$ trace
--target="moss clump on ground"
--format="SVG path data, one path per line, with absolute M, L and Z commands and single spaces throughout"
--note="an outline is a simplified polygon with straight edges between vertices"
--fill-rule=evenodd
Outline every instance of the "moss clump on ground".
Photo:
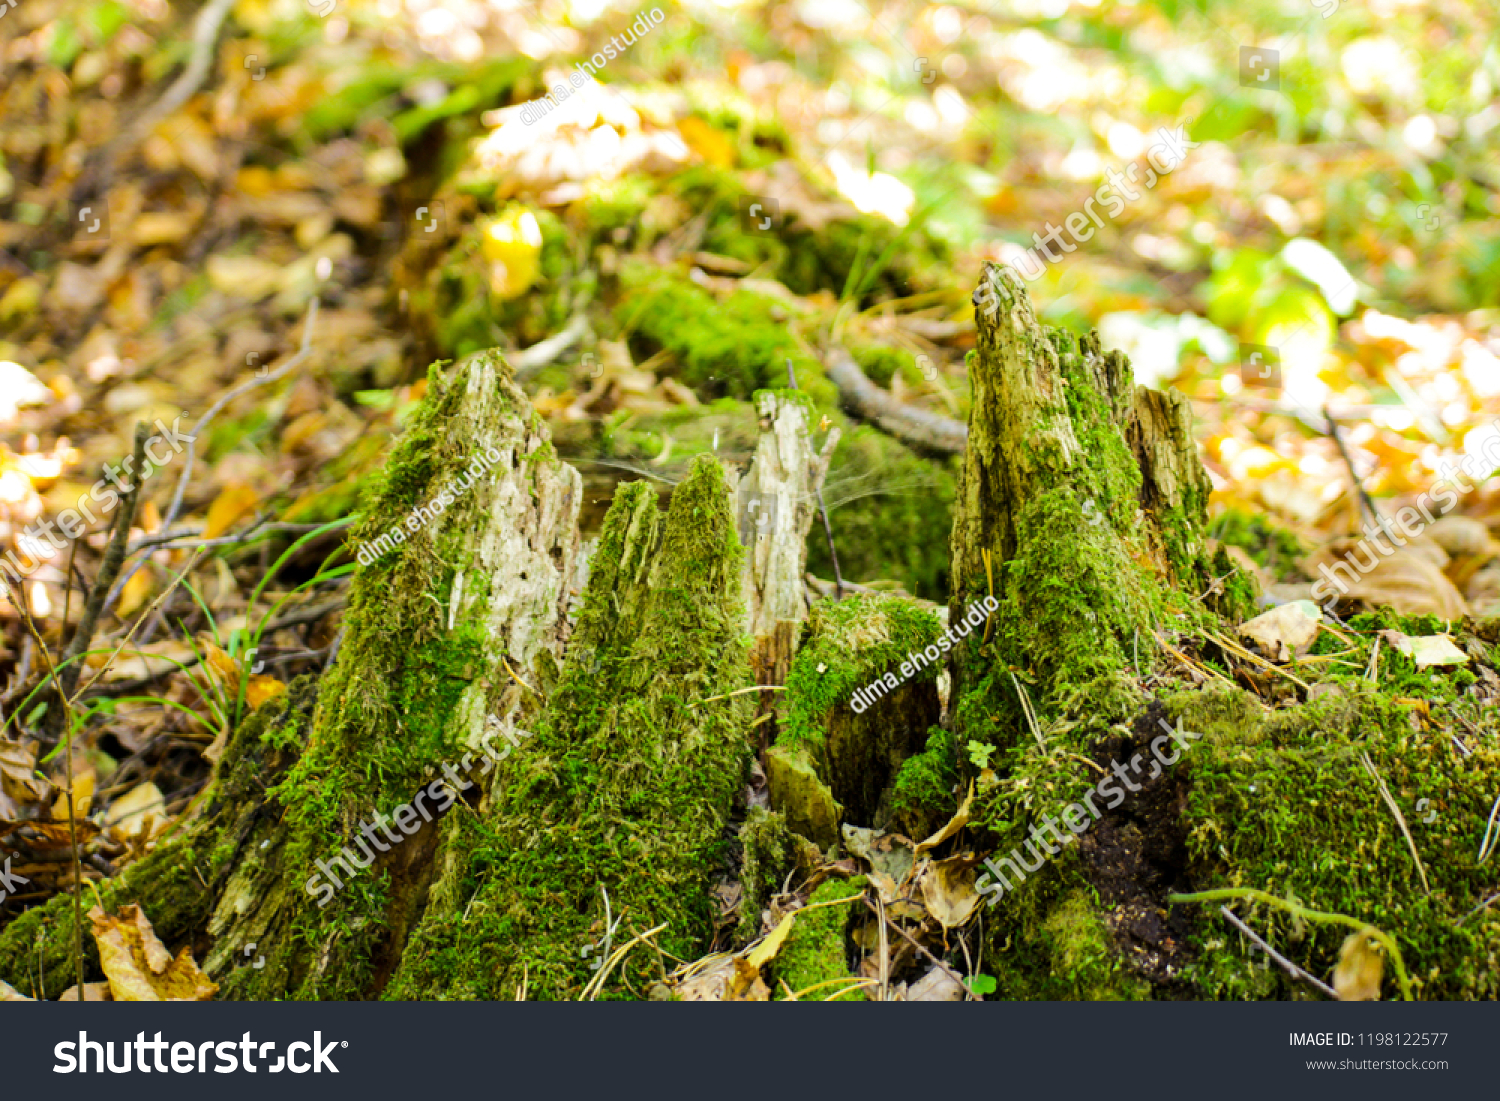
M 786 327 L 794 312 L 788 301 L 747 289 L 736 289 L 721 300 L 683 276 L 643 262 L 630 262 L 620 272 L 622 300 L 615 317 L 641 359 L 663 349 L 672 352 L 681 380 L 704 396 L 750 398 L 756 390 L 785 386 L 788 358 L 793 362 L 799 386 L 820 406 L 833 406 L 837 400 L 837 389 L 824 378 L 820 364 L 803 350 Z
M 1004 896 L 991 911 L 993 921 L 1005 930 L 1005 935 L 988 937 L 983 968 L 997 977 L 997 996 L 1009 1000 L 1079 1000 L 1096 1001 L 1141 1000 L 1150 997 L 1150 984 L 1130 973 L 1129 965 L 1116 948 L 1104 906 L 1083 875 L 1075 846 L 1071 847 L 1036 880 L 1028 881 L 1023 891 Z
M 848 962 L 847 933 L 854 908 L 865 887 L 864 877 L 846 880 L 828 880 L 813 891 L 806 907 L 798 911 L 786 942 L 776 957 L 774 968 L 778 998 L 788 998 L 788 991 L 799 999 L 851 1001 L 867 1000 L 862 989 L 854 988 Z
M 522 987 L 532 999 L 575 998 L 594 974 L 583 951 L 602 945 L 605 889 L 613 912 L 641 933 L 664 923 L 654 942 L 679 958 L 694 959 L 712 936 L 709 880 L 726 862 L 724 830 L 748 760 L 750 698 L 731 694 L 748 683 L 748 655 L 741 631 L 740 555 L 728 488 L 718 463 L 703 457 L 676 491 L 663 520 L 652 487 L 642 482 L 621 487 L 606 520 L 558 687 L 538 721 L 534 739 L 510 759 L 489 813 L 455 810 L 447 851 L 452 855 L 387 994 L 392 997 L 513 998 Z M 643 946 L 611 973 L 608 990 L 639 997 L 659 974 L 657 953 Z
M 1190 777 L 1184 818 L 1196 889 L 1252 887 L 1313 909 L 1344 914 L 1382 929 L 1396 939 L 1421 999 L 1493 1000 L 1500 995 L 1500 914 L 1478 907 L 1494 890 L 1494 871 L 1477 863 L 1479 843 L 1500 779 L 1500 753 L 1487 745 L 1461 756 L 1443 731 L 1413 729 L 1410 709 L 1368 685 L 1357 694 L 1326 697 L 1307 707 L 1306 721 L 1295 722 L 1295 711 L 1270 723 L 1264 741 L 1199 743 L 1187 761 Z M 1214 905 L 1197 906 L 1199 959 L 1189 971 L 1202 997 L 1257 997 L 1262 978 L 1248 974 L 1248 951 Z M 1262 936 L 1314 974 L 1326 979 L 1348 930 L 1300 921 L 1275 908 L 1240 902 L 1231 906 Z M 1426 872 L 1426 888 L 1403 832 L 1364 763 L 1366 756 L 1401 809 Z M 1292 994 L 1291 983 L 1280 979 L 1283 993 Z
M 763 231 L 745 214 L 755 197 L 735 172 L 705 165 L 680 173 L 669 186 L 689 210 L 706 218 L 703 249 L 744 261 L 764 276 L 777 279 L 799 295 L 827 291 L 841 297 L 858 289 L 862 306 L 884 298 L 900 298 L 924 289 L 923 269 L 947 263 L 948 249 L 917 225 L 905 230 L 878 216 L 861 214 L 849 207 L 846 216 L 833 219 L 815 229 L 798 218 L 796 210 L 786 208 L 776 213 L 774 225 Z
M 1268 570 L 1276 578 L 1287 578 L 1297 573 L 1297 564 L 1307 550 L 1293 532 L 1264 515 L 1251 515 L 1237 509 L 1229 509 L 1216 518 L 1210 526 L 1209 535 L 1223 545 L 1240 547 L 1260 566 Z

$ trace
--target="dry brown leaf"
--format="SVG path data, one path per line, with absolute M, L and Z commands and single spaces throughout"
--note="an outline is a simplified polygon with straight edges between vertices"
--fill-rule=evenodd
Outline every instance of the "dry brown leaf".
M 256 301 L 273 295 L 279 287 L 282 274 L 282 266 L 251 256 L 229 256 L 217 255 L 209 258 L 206 267 L 210 285 L 225 295 Z
M 0 979 L 0 1002 L 30 1002 L 35 1000 L 21 994 L 8 984 Z
M 929 863 L 919 872 L 918 881 L 927 910 L 948 930 L 966 923 L 981 899 L 975 889 L 975 874 L 973 865 L 966 857 L 958 856 Z
M 1368 927 L 1347 937 L 1341 947 L 1339 960 L 1333 973 L 1333 985 L 1341 1001 L 1379 1000 L 1384 964 L 1384 958 L 1375 939 L 1370 934 L 1372 930 Z
M 34 805 L 47 799 L 50 786 L 47 781 L 36 776 L 34 751 L 20 742 L 0 740 L 0 791 L 17 804 L 24 807 Z
M 915 855 L 920 855 L 936 847 L 956 834 L 967 825 L 970 819 L 971 807 L 974 794 L 972 781 L 961 805 L 947 824 L 935 834 L 915 846 Z
M 174 959 L 156 935 L 148 919 L 138 905 L 128 903 L 117 916 L 108 916 L 96 905 L 89 913 L 93 934 L 112 996 L 117 1001 L 209 1000 L 218 989 L 197 966 L 186 947 Z
M 1390 556 L 1382 556 L 1368 546 L 1356 553 L 1356 559 L 1376 558 L 1374 568 L 1349 585 L 1346 599 L 1361 601 L 1372 606 L 1389 605 L 1402 615 L 1432 614 L 1446 620 L 1460 619 L 1469 610 L 1462 596 L 1440 567 L 1428 559 L 1426 551 L 1417 552 L 1407 548 L 1398 548 Z M 1336 566 L 1355 545 L 1351 540 L 1343 540 L 1317 552 L 1308 559 L 1304 567 L 1311 576 L 1320 576 L 1320 566 L 1326 565 L 1348 585 L 1348 569 Z M 1328 582 L 1323 588 L 1337 592 L 1336 587 Z
M 1273 660 L 1283 662 L 1303 653 L 1311 646 L 1319 633 L 1322 617 L 1319 607 L 1310 600 L 1299 600 L 1280 605 L 1241 624 L 1237 630 L 1240 635 L 1253 641 Z
M 967 992 L 961 984 L 942 968 L 934 967 L 925 975 L 911 984 L 906 993 L 905 1001 L 964 1001 Z
M 83 1001 L 90 1002 L 114 1001 L 108 982 L 91 982 L 84 984 L 84 996 Z M 66 989 L 59 997 L 58 1001 L 78 1001 L 78 985 L 74 984 Z

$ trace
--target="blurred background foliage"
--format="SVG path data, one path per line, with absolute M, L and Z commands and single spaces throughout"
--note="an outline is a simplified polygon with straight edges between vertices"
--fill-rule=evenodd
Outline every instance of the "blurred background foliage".
M 752 427 L 716 404 L 782 381 L 787 359 L 817 404 L 847 428 L 821 357 L 839 343 L 894 397 L 961 419 L 968 410 L 963 358 L 974 338 L 970 294 L 984 260 L 1013 261 L 1055 227 L 1089 227 L 1030 286 L 1043 317 L 1127 350 L 1142 383 L 1179 386 L 1194 399 L 1217 508 L 1270 514 L 1310 546 L 1352 529 L 1359 515 L 1348 469 L 1327 429 L 1331 411 L 1365 488 L 1382 500 L 1421 491 L 1447 458 L 1479 451 L 1500 408 L 1500 49 L 1495 5 L 1442 0 L 1180 2 L 1037 0 L 935 4 L 877 0 L 695 1 L 635 7 L 590 0 L 235 0 L 195 93 L 119 155 L 106 182 L 89 169 L 190 61 L 195 12 L 155 0 L 20 0 L 0 25 L 7 84 L 0 96 L 0 354 L 47 387 L 49 401 L 17 404 L 2 499 L 15 525 L 35 517 L 90 464 L 119 454 L 134 416 L 207 406 L 226 386 L 296 350 L 311 297 L 324 309 L 306 372 L 241 401 L 214 425 L 208 470 L 187 497 L 200 514 L 229 491 L 299 520 L 329 519 L 349 507 L 384 438 L 421 392 L 426 362 L 498 344 L 516 353 L 579 323 L 575 337 L 525 378 L 567 453 L 616 477 L 641 469 L 670 483 L 697 449 L 746 455 Z M 952 478 L 945 463 L 873 442 L 847 448 L 847 524 L 891 540 L 890 517 L 914 510 L 940 529 Z M 907 551 L 869 557 L 873 573 L 937 596 L 944 569 Z M 110 239 L 80 240 L 71 214 L 107 193 Z M 1126 171 L 1137 195 L 1090 224 L 1087 205 Z M 618 45 L 591 83 L 567 81 L 613 38 Z M 1462 509 L 1484 523 L 1497 516 L 1493 495 L 1481 490 Z M 776 207 L 765 232 L 746 216 L 765 197 Z M 1164 172 L 1154 155 L 1173 134 L 1181 153 Z

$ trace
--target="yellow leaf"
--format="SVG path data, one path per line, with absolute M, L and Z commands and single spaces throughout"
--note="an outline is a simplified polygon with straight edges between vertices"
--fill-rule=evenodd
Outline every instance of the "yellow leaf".
M 153 583 L 150 567 L 136 571 L 126 583 L 121 592 L 116 612 L 117 616 L 122 619 L 128 618 L 145 605 L 152 591 Z
M 1378 944 L 1368 927 L 1347 937 L 1343 943 L 1333 976 L 1333 984 L 1340 1001 L 1379 1000 L 1384 963 Z
M 78 772 L 73 783 L 74 816 L 79 819 L 87 817 L 96 785 L 96 776 L 92 768 L 86 765 L 86 770 Z M 51 816 L 54 821 L 63 822 L 68 821 L 68 796 L 66 791 L 60 791 L 56 797 L 52 807 Z
M 238 520 L 252 512 L 259 500 L 259 496 L 251 486 L 242 482 L 230 482 L 220 493 L 209 508 L 203 538 L 211 539 L 227 533 Z
M 110 991 L 115 1001 L 209 1000 L 218 988 L 197 966 L 187 947 L 174 958 L 160 941 L 143 911 L 134 903 L 121 908 L 118 916 L 108 916 L 96 905 L 89 914 L 93 934 Z
M 482 254 L 490 263 L 491 288 L 498 298 L 507 299 L 517 297 L 529 289 L 537 278 L 543 239 L 535 214 L 527 209 L 515 206 L 489 222 L 484 228 L 481 247 Z
M 207 665 L 210 671 L 225 688 L 231 691 L 237 691 L 240 677 L 240 667 L 236 659 L 211 641 L 200 636 L 200 644 L 204 647 Z
M 795 922 L 795 911 L 785 915 L 773 931 L 745 957 L 745 962 L 758 972 L 764 965 L 774 959 L 786 940 Z
M 689 117 L 679 122 L 679 132 L 687 145 L 711 164 L 725 168 L 732 167 L 735 161 L 735 148 L 733 142 L 719 130 L 699 118 Z
M 135 787 L 111 803 L 104 819 L 105 826 L 112 829 L 121 837 L 150 836 L 156 825 L 166 819 L 164 795 L 154 783 L 147 781 Z
M 275 677 L 264 675 L 252 675 L 247 683 L 245 699 L 248 707 L 253 710 L 284 693 L 287 685 Z

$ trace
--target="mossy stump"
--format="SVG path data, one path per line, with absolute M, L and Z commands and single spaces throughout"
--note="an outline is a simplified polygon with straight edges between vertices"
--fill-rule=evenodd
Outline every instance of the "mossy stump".
M 654 490 L 644 481 L 622 485 L 606 518 L 578 622 L 557 687 L 537 722 L 536 736 L 508 761 L 488 815 L 460 808 L 446 822 L 452 855 L 388 995 L 401 998 L 561 999 L 579 997 L 594 976 L 601 956 L 648 932 L 663 951 L 690 960 L 709 946 L 714 932 L 710 876 L 726 866 L 729 814 L 750 758 L 748 656 L 742 632 L 741 557 L 729 487 L 717 461 L 700 456 L 662 517 Z M 642 997 L 661 975 L 659 955 L 649 944 L 640 943 L 604 976 L 604 994 Z
M 972 406 L 953 522 L 950 615 L 956 622 L 975 601 L 992 594 L 1000 603 L 986 648 L 974 637 L 955 650 L 955 693 L 961 737 L 988 742 L 1007 739 L 995 728 L 998 719 L 1022 714 L 1010 669 L 1047 699 L 1122 671 L 1171 609 L 1194 615 L 1193 598 L 1210 591 L 1214 579 L 1203 536 L 1210 485 L 1196 453 L 1186 397 L 1137 386 L 1125 355 L 1102 349 L 1096 333 L 1082 338 L 1040 325 L 1020 277 L 1010 268 L 988 263 L 975 294 L 978 346 L 969 358 Z
M 438 822 L 448 804 L 417 797 L 447 773 L 477 804 L 483 797 L 482 747 L 494 729 L 524 722 L 535 712 L 534 687 L 562 650 L 568 588 L 578 542 L 579 477 L 555 457 L 547 433 L 499 353 L 477 356 L 447 378 L 434 368 L 427 393 L 375 484 L 348 548 L 357 559 L 339 658 L 319 683 L 314 713 L 292 708 L 285 719 L 255 717 L 235 734 L 241 749 L 221 762 L 208 805 L 231 802 L 120 878 L 165 938 L 206 929 L 206 968 L 220 985 L 220 997 L 338 999 L 377 996 L 390 977 L 444 855 Z M 264 753 L 245 741 L 247 731 L 296 762 L 251 784 L 236 783 L 231 760 Z M 179 922 L 179 879 L 202 889 Z M 241 947 L 253 941 L 266 960 L 261 968 L 242 967 Z M 391 833 L 390 814 L 411 810 L 413 826 Z

